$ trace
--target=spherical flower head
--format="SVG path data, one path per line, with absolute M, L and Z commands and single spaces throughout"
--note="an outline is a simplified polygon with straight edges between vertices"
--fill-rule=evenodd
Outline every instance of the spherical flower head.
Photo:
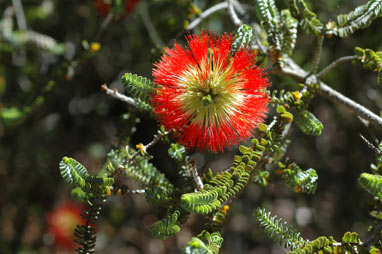
M 269 84 L 263 73 L 262 69 L 255 65 L 255 59 L 256 53 L 248 47 L 242 47 L 234 53 L 232 47 L 233 37 L 227 34 L 217 37 L 211 33 L 203 32 L 199 35 L 190 35 L 186 37 L 188 44 L 186 48 L 175 43 L 174 47 L 165 49 L 165 53 L 155 65 L 153 72 L 154 81 L 158 86 L 152 98 L 154 113 L 159 121 L 168 130 L 175 130 L 179 138 L 179 143 L 189 148 L 194 148 L 198 150 L 209 150 L 213 152 L 222 151 L 227 147 L 229 148 L 250 137 L 253 131 L 263 120 L 267 111 L 268 98 L 264 90 Z
M 50 212 L 47 216 L 48 232 L 52 234 L 54 238 L 55 244 L 59 247 L 65 249 L 75 249 L 74 236 L 74 228 L 79 224 L 84 224 L 84 219 L 80 215 L 81 211 L 84 207 L 81 205 L 69 202 L 62 204 Z

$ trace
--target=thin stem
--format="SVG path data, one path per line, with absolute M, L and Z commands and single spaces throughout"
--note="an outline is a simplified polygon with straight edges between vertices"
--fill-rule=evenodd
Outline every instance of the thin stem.
M 94 39 L 94 41 L 98 41 L 100 38 L 102 34 L 113 19 L 114 15 L 110 12 L 110 14 L 109 12 L 103 21 Z
M 201 13 L 199 17 L 194 20 L 187 26 L 186 30 L 191 30 L 197 26 L 200 23 L 207 17 L 215 12 L 216 12 L 222 9 L 228 8 L 228 4 L 227 2 L 223 2 L 218 4 L 217 4 L 204 11 L 205 12 Z
M 362 244 L 362 246 L 369 247 L 370 247 L 370 246 L 373 242 L 375 238 L 376 238 L 378 234 L 381 234 L 382 226 L 382 222 L 381 222 L 379 223 L 378 223 L 373 232 L 373 233 L 369 239 Z
M 324 75 L 339 64 L 349 61 L 351 61 L 358 58 L 354 55 L 352 56 L 344 56 L 339 58 L 326 67 L 316 75 L 317 78 L 322 77 L 320 76 Z
M 127 160 L 123 168 L 127 168 L 127 166 L 130 162 L 134 160 L 135 157 L 139 155 L 139 153 L 144 153 L 149 149 L 158 143 L 162 137 L 166 136 L 171 132 L 166 131 L 165 133 L 161 134 L 155 135 L 154 139 L 152 141 L 146 145 L 139 144 L 141 145 L 141 148 L 137 151 L 129 158 Z
M 365 107 L 352 100 L 335 90 L 330 87 L 324 83 L 320 81 L 319 82 L 319 88 L 318 93 L 324 96 L 330 100 L 334 102 L 342 104 L 362 118 L 363 118 L 381 127 L 382 127 L 382 118 L 375 114 Z
M 370 110 L 333 89 L 320 80 L 317 80 L 318 84 L 319 84 L 318 93 L 333 102 L 341 104 L 359 116 L 370 122 L 379 126 L 382 126 L 382 118 L 370 111 Z M 306 78 L 308 77 L 308 73 L 299 66 L 290 58 L 286 57 L 284 60 L 286 64 L 280 69 L 272 69 L 271 72 L 277 74 L 285 74 L 293 78 L 297 81 L 301 82 L 305 82 Z
M 113 90 L 108 88 L 107 85 L 108 84 L 104 84 L 101 86 L 103 91 L 104 91 L 109 95 L 126 103 L 135 107 L 138 107 L 138 105 L 133 98 L 129 97 L 126 96 L 118 92 L 117 89 L 113 89 Z
M 161 39 L 151 20 L 147 9 L 147 5 L 145 1 L 142 1 L 139 6 L 139 14 L 148 33 L 151 39 L 157 47 L 162 47 L 165 45 Z
M 202 190 L 204 187 L 203 183 L 199 175 L 198 174 L 197 168 L 195 164 L 195 162 L 196 161 L 192 160 L 190 162 L 192 166 L 191 171 L 192 176 L 196 185 L 198 190 Z
M 368 147 L 374 151 L 377 155 L 381 155 L 382 153 L 382 151 L 381 151 L 373 144 L 368 140 L 361 134 L 359 134 L 362 140 L 366 143 Z
M 318 65 L 320 60 L 323 43 L 325 36 L 325 31 L 324 31 L 319 35 L 318 39 L 313 62 L 311 73 L 314 74 L 317 72 Z
M 233 6 L 233 0 L 227 0 L 228 6 L 228 13 L 235 26 L 241 26 L 243 23 L 237 15 Z
M 144 194 L 145 193 L 145 189 L 137 189 L 135 190 L 128 190 L 128 193 L 131 194 Z
M 27 30 L 27 25 L 24 12 L 23 10 L 23 6 L 22 5 L 21 0 L 12 0 L 12 3 L 15 13 L 18 25 L 18 28 L 21 30 Z

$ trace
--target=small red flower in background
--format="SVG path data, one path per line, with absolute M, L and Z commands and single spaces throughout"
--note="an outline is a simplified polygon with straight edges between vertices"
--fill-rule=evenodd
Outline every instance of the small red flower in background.
M 80 215 L 83 206 L 75 203 L 67 202 L 57 207 L 53 210 L 47 215 L 48 231 L 54 236 L 55 244 L 62 248 L 69 249 L 74 249 L 75 245 L 74 241 L 74 229 L 76 225 L 84 223 L 84 219 Z
M 159 85 L 152 99 L 155 114 L 161 124 L 169 130 L 174 129 L 179 135 L 179 142 L 186 147 L 216 152 L 251 137 L 253 131 L 263 120 L 267 111 L 268 98 L 264 91 L 268 84 L 268 80 L 264 77 L 263 70 L 255 65 L 255 59 L 256 53 L 247 47 L 241 48 L 232 56 L 232 36 L 226 34 L 217 38 L 211 33 L 203 32 L 199 35 L 191 35 L 187 36 L 188 47 L 184 48 L 176 43 L 172 49 L 167 48 L 164 54 L 153 70 L 154 82 Z
M 95 8 L 101 15 L 105 16 L 109 13 L 110 9 L 110 4 L 107 3 L 103 0 L 94 0 L 93 4 Z M 126 0 L 125 3 L 125 11 L 124 16 L 126 16 L 131 13 L 134 9 L 139 0 Z

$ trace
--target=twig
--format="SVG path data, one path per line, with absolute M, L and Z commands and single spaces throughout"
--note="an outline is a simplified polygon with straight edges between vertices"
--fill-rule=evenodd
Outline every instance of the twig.
M 362 244 L 362 246 L 366 247 L 370 247 L 370 246 L 375 238 L 376 238 L 377 235 L 381 233 L 382 226 L 382 222 L 381 222 L 375 227 L 375 231 L 374 229 L 373 233 L 369 239 Z
M 137 189 L 135 190 L 128 190 L 128 193 L 131 194 L 144 194 L 145 193 L 145 189 Z
M 142 1 L 139 6 L 139 14 L 148 33 L 151 39 L 157 47 L 162 47 L 165 45 L 161 39 L 154 26 L 150 18 L 149 14 L 147 10 L 147 6 L 145 1 Z
M 319 86 L 318 90 L 318 94 L 325 97 L 333 102 L 341 104 L 353 112 L 357 115 L 379 126 L 382 126 L 382 118 L 375 114 L 365 107 L 347 97 L 335 90 L 330 87 L 323 82 L 317 79 Z M 273 69 L 269 72 L 277 74 L 285 74 L 293 78 L 297 81 L 301 82 L 305 82 L 306 78 L 308 77 L 308 73 L 299 66 L 289 57 L 285 57 L 284 62 L 285 60 L 285 66 L 280 69 Z
M 195 164 L 195 161 L 194 160 L 190 160 L 190 164 L 192 165 L 191 172 L 192 176 L 194 180 L 198 190 L 202 190 L 204 187 L 203 183 L 199 175 L 198 174 L 197 168 Z
M 114 16 L 113 13 L 109 12 L 103 21 L 94 39 L 94 41 L 98 41 L 101 36 L 103 32 L 107 27 L 113 19 Z
M 139 155 L 139 153 L 144 154 L 146 153 L 148 149 L 149 149 L 155 145 L 159 142 L 161 138 L 169 134 L 171 132 L 166 131 L 165 133 L 161 134 L 155 135 L 154 139 L 149 143 L 146 145 L 141 144 L 141 143 L 137 145 L 137 147 L 139 146 L 138 152 L 137 150 L 131 157 L 127 159 L 124 166 L 122 167 L 124 168 L 132 161 L 133 161 L 135 157 Z
M 355 113 L 359 116 L 381 127 L 382 127 L 382 118 L 375 114 L 365 107 L 352 100 L 340 93 L 330 87 L 324 83 L 320 81 L 319 82 L 319 88 L 318 93 L 324 96 L 330 100 L 334 102 L 342 104 Z
M 315 76 L 318 78 L 330 71 L 330 70 L 338 65 L 338 64 L 353 60 L 357 58 L 357 56 L 344 56 L 339 58 L 326 67 Z
M 197 26 L 200 23 L 207 17 L 213 13 L 218 11 L 222 9 L 228 8 L 228 4 L 227 2 L 223 2 L 218 4 L 217 4 L 204 11 L 205 12 L 201 13 L 199 17 L 194 20 L 187 26 L 186 30 L 191 30 Z
M 323 43 L 325 36 L 325 31 L 324 31 L 319 35 L 318 39 L 317 44 L 315 51 L 313 63 L 311 73 L 314 74 L 317 72 L 317 69 L 321 55 L 321 54 Z
M 373 144 L 368 140 L 361 134 L 359 134 L 362 140 L 366 143 L 369 148 L 373 150 L 376 154 L 381 155 L 382 153 L 382 151 L 380 150 Z
M 113 90 L 108 88 L 106 83 L 101 86 L 103 91 L 104 91 L 109 95 L 126 103 L 135 107 L 138 107 L 138 105 L 133 98 L 129 97 L 126 96 L 118 92 L 117 89 L 113 89 Z
M 27 25 L 23 9 L 22 5 L 21 0 L 12 0 L 12 3 L 15 13 L 18 25 L 18 28 L 21 30 L 27 30 Z
M 237 15 L 234 9 L 233 4 L 233 0 L 227 0 L 228 6 L 228 13 L 231 19 L 235 25 L 236 26 L 241 26 L 243 23 Z

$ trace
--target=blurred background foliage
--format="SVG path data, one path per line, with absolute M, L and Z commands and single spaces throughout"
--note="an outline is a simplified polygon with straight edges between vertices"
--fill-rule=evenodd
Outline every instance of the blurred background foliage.
M 101 91 L 101 84 L 106 83 L 112 88 L 123 89 L 119 79 L 126 71 L 151 78 L 151 69 L 162 53 L 162 47 L 172 45 L 174 38 L 181 44 L 187 31 L 185 27 L 204 10 L 219 2 L 210 0 L 140 0 L 133 12 L 114 19 L 103 29 L 108 19 L 97 11 L 92 0 L 21 0 L 25 15 L 27 31 L 21 29 L 13 8 L 16 1 L 0 0 L 0 184 L 0 252 L 4 254 L 20 253 L 73 253 L 69 250 L 59 246 L 48 229 L 48 214 L 71 200 L 70 191 L 59 174 L 58 165 L 63 156 L 73 157 L 95 173 L 100 168 L 110 147 L 118 142 L 118 136 L 125 131 L 133 131 L 131 145 L 150 142 L 159 125 L 149 116 L 108 96 Z M 339 238 L 347 231 L 357 231 L 361 237 L 368 235 L 367 228 L 371 219 L 368 214 L 371 198 L 356 182 L 360 173 L 368 170 L 370 163 L 374 162 L 374 153 L 358 138 L 360 133 L 372 140 L 381 135 L 381 130 L 366 128 L 362 122 L 344 108 L 317 96 L 311 104 L 311 110 L 325 125 L 320 137 L 309 137 L 296 130 L 287 154 L 303 168 L 315 167 L 319 176 L 318 187 L 315 196 L 292 192 L 285 184 L 275 181 L 266 189 L 252 184 L 232 207 L 224 231 L 224 242 L 220 253 L 281 253 L 282 249 L 269 240 L 252 215 L 254 210 L 261 204 L 283 219 L 297 226 L 305 239 L 313 239 L 321 235 L 332 235 Z M 106 204 L 98 226 L 97 253 L 182 253 L 185 243 L 200 232 L 205 219 L 194 215 L 176 236 L 164 241 L 153 239 L 148 227 L 163 215 L 164 211 L 151 209 L 142 195 L 111 198 Z M 323 81 L 342 93 L 378 113 L 382 110 L 382 92 L 376 81 L 376 74 L 346 62 L 324 76 Z M 376 19 L 368 29 L 361 30 L 345 39 L 335 37 L 325 39 L 320 69 L 342 56 L 353 55 L 355 46 L 382 51 L 382 19 Z M 325 22 L 368 1 L 318 0 L 308 2 L 320 19 Z M 221 154 L 197 153 L 192 154 L 201 172 L 209 168 L 220 170 L 229 167 L 237 149 Z M 308 71 L 312 61 L 316 37 L 299 31 L 293 59 Z M 219 33 L 236 31 L 225 9 L 210 16 L 193 30 L 198 33 L 203 28 Z M 154 156 L 152 163 L 171 177 L 176 178 L 176 164 L 168 157 L 165 146 L 157 145 L 151 152 Z M 271 75 L 272 89 L 296 90 L 297 85 L 292 79 Z M 255 19 L 254 1 L 242 1 L 247 6 L 249 17 Z M 138 125 L 132 130 L 125 130 L 128 121 L 135 121 Z M 280 9 L 286 6 L 286 1 L 276 1 Z

